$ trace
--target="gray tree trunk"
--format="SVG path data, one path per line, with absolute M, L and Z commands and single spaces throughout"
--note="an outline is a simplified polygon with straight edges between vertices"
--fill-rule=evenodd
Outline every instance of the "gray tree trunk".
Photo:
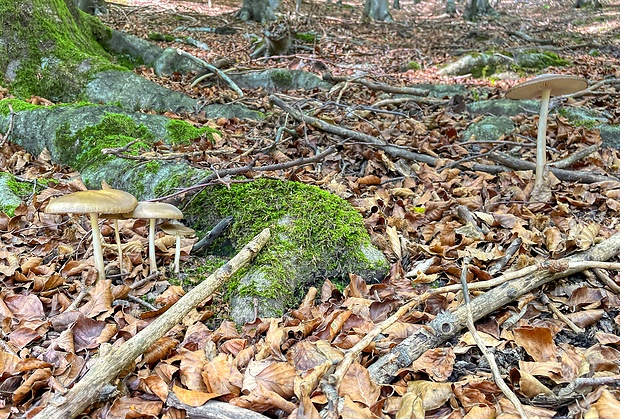
M 280 0 L 243 0 L 242 8 L 236 13 L 236 17 L 244 21 L 254 21 L 264 23 L 275 20 L 277 19 L 276 12 L 278 9 L 280 4 Z
M 466 8 L 464 14 L 464 18 L 469 21 L 475 21 L 479 16 L 493 13 L 494 11 L 488 0 L 469 0 L 469 3 Z
M 389 5 L 388 0 L 366 0 L 362 16 L 363 19 L 369 19 L 379 21 L 388 22 L 392 22 L 393 20 L 389 10 Z

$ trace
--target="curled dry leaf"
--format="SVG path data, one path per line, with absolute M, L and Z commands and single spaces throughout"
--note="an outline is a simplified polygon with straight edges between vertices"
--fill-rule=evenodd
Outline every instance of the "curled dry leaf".
M 402 402 L 395 419 L 424 418 L 426 411 L 433 410 L 438 408 L 448 401 L 453 394 L 451 383 L 438 383 L 418 380 L 409 382 L 406 393 L 402 397 Z
M 386 233 L 388 237 L 391 249 L 394 254 L 399 260 L 402 259 L 402 251 L 399 234 L 395 227 L 387 226 L 386 229 Z
M 194 390 L 188 390 L 178 386 L 174 384 L 172 390 L 182 403 L 194 407 L 203 406 L 206 402 L 219 396 L 218 394 L 205 392 Z
M 587 225 L 583 227 L 575 239 L 575 243 L 578 249 L 585 250 L 589 248 L 594 245 L 601 228 L 600 224 L 592 222 Z

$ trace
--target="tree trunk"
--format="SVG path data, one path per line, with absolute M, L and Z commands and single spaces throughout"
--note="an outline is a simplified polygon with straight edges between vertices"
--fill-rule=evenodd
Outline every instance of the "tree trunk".
M 447 0 L 446 4 L 446 8 L 445 11 L 448 16 L 453 17 L 456 15 L 456 5 L 455 0 Z
M 488 0 L 469 0 L 469 3 L 466 8 L 464 14 L 464 18 L 469 21 L 475 21 L 479 16 L 493 13 L 494 11 Z
M 366 0 L 362 16 L 363 19 L 370 19 L 378 21 L 390 22 L 394 21 L 389 11 L 389 5 L 388 0 Z
M 236 17 L 244 21 L 254 21 L 264 23 L 278 19 L 275 14 L 280 4 L 280 0 L 243 0 L 242 8 L 236 13 Z

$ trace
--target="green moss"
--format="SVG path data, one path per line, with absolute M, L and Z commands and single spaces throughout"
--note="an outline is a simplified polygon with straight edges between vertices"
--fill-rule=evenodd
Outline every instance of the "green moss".
M 22 202 L 22 197 L 27 197 L 32 191 L 32 187 L 30 184 L 17 181 L 12 174 L 5 172 L 0 172 L 0 210 L 11 217 L 15 215 L 15 210 Z
M 148 173 L 157 173 L 160 169 L 161 165 L 160 162 L 156 161 L 148 161 L 144 166 L 145 172 Z
M 0 114 L 4 116 L 8 116 L 10 112 L 9 105 L 13 110 L 15 112 L 26 111 L 40 108 L 43 106 L 36 105 L 23 101 L 19 99 L 11 98 L 8 98 L 0 100 Z
M 287 70 L 276 70 L 271 73 L 271 78 L 276 85 L 283 89 L 290 87 L 292 88 L 293 84 L 293 78 L 291 73 Z
M 213 137 L 213 133 L 219 133 L 219 131 L 210 127 L 204 127 L 198 128 L 188 122 L 180 120 L 171 120 L 166 126 L 169 142 L 174 145 L 184 144 L 187 145 L 191 144 L 193 140 L 204 136 L 214 143 Z
M 153 135 L 146 126 L 137 124 L 127 115 L 107 113 L 98 124 L 89 126 L 72 134 L 70 127 L 67 122 L 59 129 L 56 135 L 57 147 L 61 154 L 60 159 L 79 171 L 91 165 L 100 166 L 115 158 L 114 156 L 102 154 L 101 150 L 105 148 L 115 148 L 124 147 L 131 142 L 138 140 L 129 147 L 126 153 L 137 156 L 140 152 L 150 149 L 154 139 Z
M 158 33 L 151 33 L 148 35 L 148 39 L 154 41 L 173 42 L 176 38 L 170 35 Z
M 406 66 L 406 70 L 414 70 L 416 71 L 421 69 L 422 67 L 418 62 L 414 61 L 409 61 Z
M 91 74 L 109 68 L 116 68 L 109 61 L 110 57 L 96 41 L 108 35 L 107 30 L 98 19 L 76 9 L 73 5 L 61 0 L 31 0 L 26 7 L 23 3 L 3 0 L 0 3 L 0 24 L 5 39 L 18 39 L 20 42 L 7 42 L 0 46 L 0 67 L 11 69 L 4 74 L 11 84 L 12 92 L 22 97 L 37 95 L 56 100 L 76 96 Z M 62 98 L 57 93 L 63 92 Z
M 230 185 L 230 188 L 224 187 L 210 188 L 196 195 L 186 212 L 187 218 L 204 218 L 205 209 L 213 210 L 214 217 L 233 215 L 235 220 L 230 230 L 229 236 L 238 249 L 266 227 L 270 227 L 272 236 L 268 252 L 261 252 L 253 265 L 268 271 L 263 272 L 270 280 L 268 289 L 254 281 L 238 282 L 249 271 L 237 272 L 227 287 L 238 296 L 255 295 L 286 301 L 289 305 L 297 298 L 299 290 L 288 289 L 287 280 L 290 269 L 302 269 L 311 273 L 323 268 L 327 272 L 347 271 L 346 267 L 341 266 L 345 250 L 358 249 L 362 246 L 371 244 L 363 225 L 361 215 L 343 200 L 319 188 L 299 183 L 268 180 L 259 180 L 252 183 Z M 361 249 L 358 254 L 348 254 L 347 258 L 363 265 L 367 260 Z M 283 261 L 288 260 L 295 254 L 303 255 L 303 259 L 292 261 L 295 266 L 283 266 Z M 327 254 L 334 256 L 328 260 L 324 259 Z
M 294 38 L 299 40 L 305 43 L 312 44 L 316 42 L 319 38 L 319 35 L 315 33 L 309 32 L 303 32 L 299 33 L 294 33 Z

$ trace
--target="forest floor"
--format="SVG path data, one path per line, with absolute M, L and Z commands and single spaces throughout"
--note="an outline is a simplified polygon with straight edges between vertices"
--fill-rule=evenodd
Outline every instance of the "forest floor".
M 568 169 L 608 175 L 613 181 L 588 184 L 553 180 L 550 202 L 529 202 L 533 171 L 506 171 L 496 174 L 471 170 L 474 163 L 496 164 L 487 158 L 491 148 L 534 162 L 537 115 L 525 112 L 512 118 L 518 129 L 490 145 L 460 139 L 467 126 L 481 119 L 447 97 L 439 103 L 408 102 L 377 109 L 376 102 L 391 96 L 352 82 L 335 91 L 289 91 L 280 96 L 327 121 L 439 159 L 435 166 L 396 159 L 364 143 L 343 139 L 295 121 L 269 103 L 265 90 L 246 91 L 240 99 L 224 84 L 190 86 L 193 74 L 159 78 L 149 68 L 138 68 L 136 73 L 211 104 L 238 101 L 267 114 L 265 121 L 224 120 L 210 121 L 222 131 L 214 147 L 237 151 L 193 162 L 204 167 L 231 167 L 245 163 L 241 155 L 273 145 L 277 129 L 284 125 L 300 135 L 283 137 L 270 154 L 258 156 L 261 165 L 311 156 L 342 141 L 337 151 L 319 164 L 264 173 L 268 176 L 318 185 L 344 198 L 360 211 L 374 243 L 393 263 L 388 277 L 380 284 L 368 285 L 354 274 L 344 291 L 328 280 L 320 290 L 311 290 L 301 306 L 278 319 L 260 319 L 240 329 L 227 320 L 218 296 L 203 304 L 148 351 L 120 383 L 123 391 L 117 397 L 92 407 L 90 418 L 184 417 L 180 404 L 199 406 L 212 398 L 259 412 L 268 417 L 316 417 L 329 401 L 319 383 L 321 367 L 337 365 L 350 348 L 407 302 L 420 301 L 363 349 L 342 379 L 340 414 L 345 418 L 518 418 L 517 411 L 494 383 L 489 364 L 465 329 L 399 371 L 393 383 L 378 385 L 366 368 L 442 312 L 463 306 L 463 293 L 453 288 L 431 295 L 423 293 L 459 282 L 463 266 L 468 265 L 467 280 L 471 285 L 530 265 L 545 269 L 543 262 L 560 259 L 608 240 L 620 229 L 619 150 L 599 147 Z M 360 23 L 361 3 L 323 4 L 303 3 L 302 15 L 288 17 L 295 32 L 317 34 L 316 42 L 285 57 L 250 60 L 251 36 L 260 34 L 263 26 L 234 20 L 239 1 L 216 2 L 129 0 L 111 4 L 110 13 L 101 19 L 110 26 L 145 38 L 152 33 L 172 34 L 177 27 L 232 27 L 234 34 L 178 31 L 208 44 L 208 52 L 177 43 L 160 43 L 183 49 L 210 63 L 227 56 L 239 71 L 279 67 L 351 77 L 361 76 L 395 86 L 413 86 L 423 83 L 464 85 L 468 93 L 458 100 L 463 103 L 502 98 L 513 85 L 543 72 L 584 76 L 590 84 L 620 78 L 620 2 L 603 2 L 604 9 L 573 9 L 569 1 L 500 1 L 494 14 L 473 23 L 443 15 L 443 1 L 403 2 L 392 23 Z M 147 277 L 143 254 L 131 255 L 132 271 L 125 284 L 99 283 L 86 297 L 77 316 L 62 316 L 82 285 L 94 279 L 87 227 L 74 222 L 52 227 L 37 211 L 49 197 L 82 188 L 73 171 L 51 164 L 45 153 L 33 157 L 9 142 L 0 152 L 0 169 L 24 179 L 54 177 L 59 183 L 36 193 L 11 216 L 0 214 L 0 278 L 4 278 L 0 304 L 2 323 L 0 418 L 35 413 L 56 392 L 78 380 L 103 342 L 122 343 L 154 317 L 134 301 L 112 305 L 131 282 Z M 524 294 L 476 323 L 476 328 L 497 361 L 500 373 L 524 405 L 530 418 L 620 418 L 620 270 L 583 271 Z M 541 47 L 509 33 L 517 30 L 548 42 L 570 65 L 489 78 L 440 76 L 437 71 L 464 51 L 495 51 L 513 47 Z M 602 144 L 598 131 L 552 115 L 547 130 L 549 162 L 564 159 L 589 146 Z M 613 124 L 620 124 L 620 101 L 616 84 L 610 82 L 583 96 L 564 100 L 564 105 L 595 110 Z M 179 299 L 184 289 L 154 280 L 131 292 L 143 297 L 156 286 L 167 285 L 154 304 L 166 308 Z M 122 236 L 144 246 L 147 230 L 143 221 L 122 221 Z M 161 234 L 158 255 L 161 266 L 170 263 L 174 250 Z M 490 268 L 515 243 L 517 252 L 495 270 Z M 197 122 L 198 115 L 169 115 Z M 112 229 L 105 223 L 104 234 L 110 243 Z M 574 382 L 583 378 L 593 379 L 580 388 Z M 188 272 L 196 262 L 184 255 Z M 181 400 L 172 407 L 170 394 Z M 192 241 L 183 241 L 187 252 Z

